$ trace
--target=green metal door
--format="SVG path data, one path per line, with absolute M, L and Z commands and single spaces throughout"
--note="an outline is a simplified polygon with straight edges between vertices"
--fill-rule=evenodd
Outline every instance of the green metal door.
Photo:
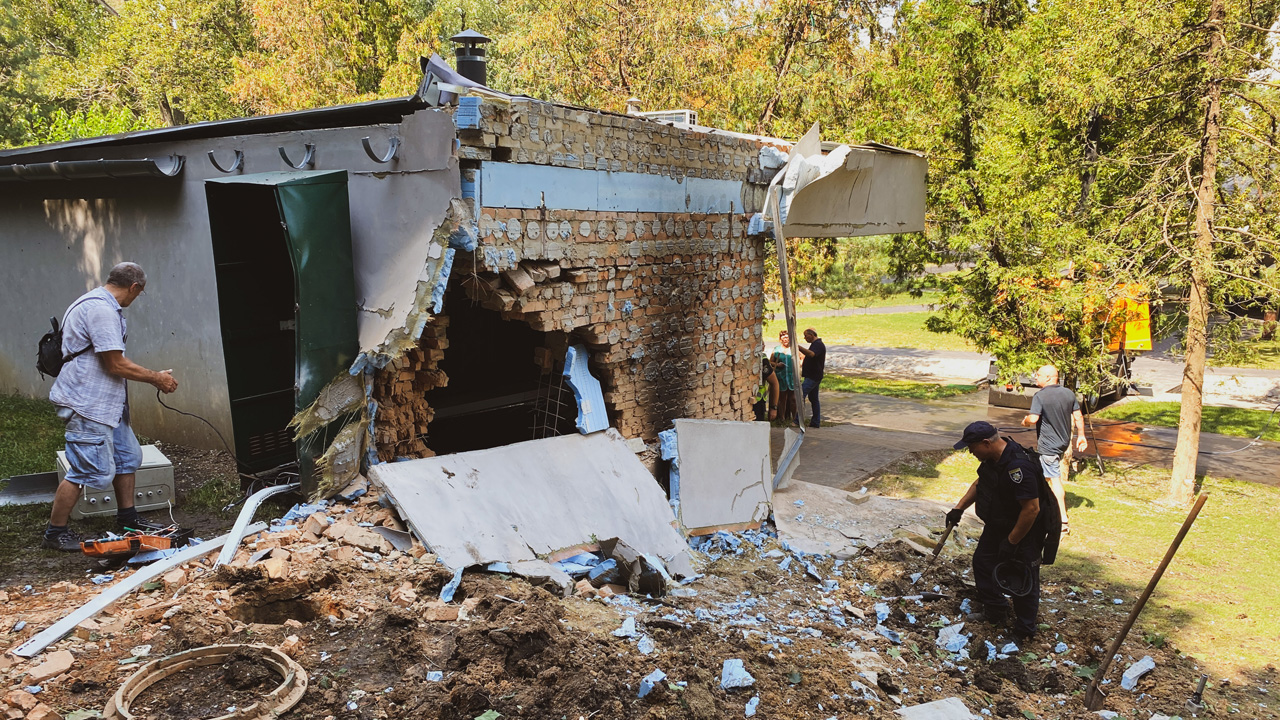
M 313 459 L 324 451 L 324 432 L 295 446 L 286 425 L 295 413 L 311 404 L 325 385 L 349 368 L 358 351 L 347 176 L 345 171 L 267 173 L 209 180 L 206 187 L 219 299 L 219 312 L 236 450 L 242 472 L 257 473 L 297 460 L 304 487 L 310 486 Z

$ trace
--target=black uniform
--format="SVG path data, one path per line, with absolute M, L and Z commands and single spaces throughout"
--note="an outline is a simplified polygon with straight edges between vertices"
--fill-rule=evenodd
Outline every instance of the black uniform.
M 1018 545 L 1017 556 L 1032 569 L 1033 589 L 1027 596 L 1012 598 L 1016 618 L 1015 629 L 1022 634 L 1033 634 L 1036 628 L 1039 598 L 1039 568 L 1042 560 L 1051 565 L 1056 555 L 1060 520 L 1057 505 L 1045 480 L 1038 458 L 1006 436 L 1006 448 L 997 462 L 981 462 L 979 469 L 975 514 L 986 523 L 973 557 L 973 572 L 979 601 L 994 615 L 1008 609 L 1008 602 L 993 578 L 1002 541 L 1006 540 L 1017 522 L 1023 500 L 1040 499 L 1040 511 L 1031 529 Z

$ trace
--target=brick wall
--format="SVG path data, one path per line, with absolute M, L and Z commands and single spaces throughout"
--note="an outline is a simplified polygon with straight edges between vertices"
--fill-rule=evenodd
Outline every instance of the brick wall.
M 764 238 L 747 234 L 748 221 L 761 203 L 770 172 L 760 170 L 760 142 L 735 137 L 685 131 L 645 120 L 532 101 L 519 101 L 506 105 L 484 102 L 466 121 L 459 119 L 464 196 L 481 162 L 510 162 L 744 182 L 742 200 L 731 214 L 600 212 L 546 208 L 477 207 L 474 195 L 468 198 L 479 246 L 455 257 L 449 293 L 462 293 L 492 310 L 548 333 L 570 333 L 570 341 L 589 345 L 592 372 L 603 384 L 611 424 L 626 436 L 652 439 L 679 417 L 750 420 L 762 342 Z M 430 361 L 431 351 L 444 351 L 442 327 L 423 337 L 425 357 L 380 372 L 375 389 L 385 404 L 412 407 L 411 412 L 379 410 L 378 443 L 381 457 L 429 454 L 429 431 L 425 444 L 412 438 L 430 418 L 429 391 L 423 402 L 411 396 L 448 381 Z

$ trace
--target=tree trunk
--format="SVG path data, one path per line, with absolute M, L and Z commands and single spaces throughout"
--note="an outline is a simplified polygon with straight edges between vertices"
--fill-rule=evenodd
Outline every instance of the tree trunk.
M 1205 29 L 1210 35 L 1206 67 L 1209 74 L 1206 90 L 1207 109 L 1201 143 L 1202 147 L 1200 177 L 1196 193 L 1195 235 L 1191 253 L 1190 292 L 1185 362 L 1181 390 L 1181 408 L 1176 446 L 1168 496 L 1170 502 L 1188 506 L 1194 497 L 1196 464 L 1199 448 L 1210 305 L 1209 284 L 1212 266 L 1216 181 L 1220 131 L 1222 54 L 1224 49 L 1223 26 L 1225 15 L 1225 0 L 1212 0 Z

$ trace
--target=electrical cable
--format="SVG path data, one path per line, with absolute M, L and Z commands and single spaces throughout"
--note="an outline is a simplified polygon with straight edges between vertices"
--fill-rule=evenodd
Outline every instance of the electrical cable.
M 162 407 L 181 415 L 197 419 L 212 429 L 222 443 L 226 451 L 236 463 L 237 473 L 239 477 L 250 481 L 241 497 L 237 500 L 223 507 L 221 512 L 227 512 L 246 501 L 255 490 L 255 485 L 260 482 L 265 482 L 262 478 L 244 473 L 240 471 L 242 464 L 221 433 L 214 425 L 204 418 L 196 414 L 180 410 L 165 403 L 161 396 L 161 391 L 157 387 L 156 392 L 156 399 Z M 288 473 L 282 470 L 273 477 L 292 475 L 296 476 L 296 473 Z

